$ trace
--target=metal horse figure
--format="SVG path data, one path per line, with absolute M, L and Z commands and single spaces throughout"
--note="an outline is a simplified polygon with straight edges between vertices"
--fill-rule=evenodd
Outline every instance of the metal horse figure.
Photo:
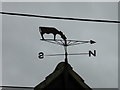
M 48 34 L 52 33 L 54 36 L 54 41 L 56 41 L 56 35 L 59 34 L 63 40 L 64 42 L 63 47 L 64 45 L 65 53 L 65 62 L 68 63 L 68 58 L 67 60 L 68 53 L 67 52 L 67 48 L 68 44 L 67 46 L 67 40 L 65 39 L 67 39 L 65 35 L 64 36 L 63 32 L 57 30 L 56 28 L 52 27 L 39 27 L 39 31 L 43 40 L 45 40 L 43 35 L 46 33 L 47 34 Z
M 67 39 L 65 35 L 64 36 L 63 32 L 57 30 L 56 28 L 52 27 L 39 27 L 39 31 L 43 40 L 44 40 L 44 36 L 43 36 L 45 33 L 48 34 L 52 33 L 54 36 L 54 41 L 56 40 L 56 36 L 58 33 L 65 42 L 66 42 L 66 38 Z

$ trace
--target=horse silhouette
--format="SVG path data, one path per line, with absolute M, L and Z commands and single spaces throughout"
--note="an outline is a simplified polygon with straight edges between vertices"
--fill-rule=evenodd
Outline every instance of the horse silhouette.
M 47 34 L 53 34 L 54 36 L 54 40 L 56 40 L 56 36 L 57 34 L 60 35 L 63 40 L 66 41 L 67 38 L 66 37 L 63 33 L 63 32 L 57 30 L 56 28 L 52 27 L 39 27 L 39 31 L 43 40 L 44 40 L 44 36 L 42 36 L 46 33 Z

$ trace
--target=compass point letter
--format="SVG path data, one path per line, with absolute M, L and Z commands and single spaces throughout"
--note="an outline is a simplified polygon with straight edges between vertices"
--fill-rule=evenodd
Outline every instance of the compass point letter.
M 96 54 L 96 50 L 93 51 L 95 52 L 89 51 L 89 56 L 90 58 L 92 54 L 95 58 Z

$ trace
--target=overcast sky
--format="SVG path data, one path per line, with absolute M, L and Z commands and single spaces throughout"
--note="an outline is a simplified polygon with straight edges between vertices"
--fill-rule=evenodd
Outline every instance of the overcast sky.
M 97 57 L 79 56 L 69 56 L 69 62 L 73 68 L 85 81 L 90 87 L 95 88 L 117 88 L 118 86 L 118 30 L 118 25 L 116 24 L 98 23 L 71 21 L 55 20 L 35 18 L 12 16 L 3 15 L 2 19 L 3 19 L 2 23 L 3 25 L 2 38 L 3 52 L 2 50 L 3 70 L 3 85 L 7 85 L 30 86 L 35 86 L 39 83 L 45 79 L 45 77 L 52 73 L 56 66 L 59 62 L 64 61 L 64 56 L 56 57 L 46 57 L 42 60 L 39 60 L 38 53 L 42 51 L 46 54 L 59 53 L 64 53 L 63 47 L 52 44 L 40 41 L 40 36 L 38 30 L 38 26 L 52 26 L 62 31 L 66 35 L 68 39 L 83 40 L 87 40 L 94 39 L 97 43 L 93 45 L 88 44 L 80 45 L 68 48 L 68 53 L 87 52 L 90 50 L 97 50 Z M 63 16 L 67 17 L 90 18 L 97 19 L 101 19 L 118 20 L 118 6 L 117 2 L 111 3 L 22 3 L 18 3 L 3 3 L 3 8 L 2 6 L 3 11 L 16 12 L 35 14 L 44 15 Z

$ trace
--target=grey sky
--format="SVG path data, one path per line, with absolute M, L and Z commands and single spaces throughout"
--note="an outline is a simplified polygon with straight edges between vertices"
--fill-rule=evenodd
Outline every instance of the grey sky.
M 75 46 L 68 49 L 69 53 L 84 52 L 91 50 L 97 50 L 97 57 L 79 56 L 75 56 L 69 57 L 69 62 L 73 68 L 85 81 L 90 87 L 95 88 L 117 88 L 118 86 L 118 30 L 118 24 L 93 23 L 72 21 L 54 20 L 47 19 L 31 18 L 22 17 L 10 16 L 3 15 L 2 19 L 3 19 L 2 23 L 3 25 L 2 38 L 3 52 L 2 50 L 3 68 L 3 85 L 7 85 L 30 86 L 36 86 L 40 82 L 44 80 L 46 76 L 47 76 L 54 70 L 56 66 L 59 62 L 63 61 L 64 57 L 46 57 L 42 60 L 39 60 L 37 56 L 40 51 L 42 51 L 46 54 L 59 53 L 63 53 L 63 47 L 39 41 L 40 38 L 38 30 L 38 26 L 52 26 L 64 32 L 69 39 L 86 40 L 94 39 L 97 43 L 93 45 L 87 44 Z M 3 11 L 16 12 L 46 15 L 60 16 L 71 17 L 88 18 L 99 19 L 103 19 L 118 20 L 118 8 L 117 3 L 22 3 L 3 3 Z

